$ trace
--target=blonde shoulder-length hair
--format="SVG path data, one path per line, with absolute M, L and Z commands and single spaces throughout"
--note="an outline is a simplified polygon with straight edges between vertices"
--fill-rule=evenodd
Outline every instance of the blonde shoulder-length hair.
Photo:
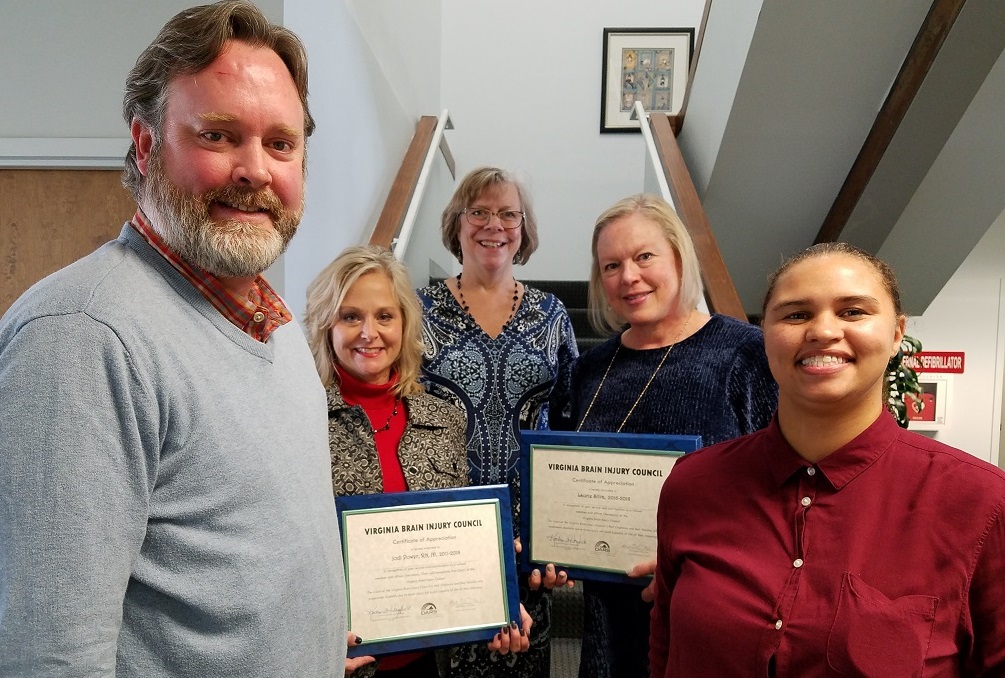
M 677 255 L 681 276 L 678 300 L 678 310 L 685 313 L 697 307 L 704 294 L 700 268 L 693 242 L 686 228 L 672 207 L 660 197 L 652 194 L 637 194 L 618 201 L 608 208 L 597 218 L 593 232 L 591 249 L 592 260 L 588 294 L 589 300 L 589 319 L 593 327 L 602 334 L 615 334 L 623 328 L 625 321 L 616 314 L 608 303 L 603 289 L 597 247 L 600 234 L 612 222 L 623 217 L 637 213 L 647 218 L 660 228 L 665 239 Z
M 400 354 L 391 368 L 399 374 L 395 391 L 400 397 L 424 390 L 419 380 L 423 348 L 421 329 L 421 305 L 410 283 L 406 267 L 388 250 L 378 246 L 368 245 L 347 248 L 322 270 L 308 287 L 304 323 L 309 345 L 315 360 L 317 371 L 325 388 L 332 386 L 337 374 L 334 367 L 336 356 L 331 341 L 331 330 L 346 295 L 351 288 L 363 275 L 373 272 L 382 272 L 391 281 L 394 294 L 401 310 L 403 331 Z

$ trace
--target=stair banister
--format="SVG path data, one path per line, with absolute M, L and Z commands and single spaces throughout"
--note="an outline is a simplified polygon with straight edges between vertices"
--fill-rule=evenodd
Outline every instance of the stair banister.
M 453 174 L 453 163 L 448 150 L 443 142 L 443 134 L 445 130 L 453 128 L 447 108 L 440 115 L 420 171 L 413 195 L 410 201 L 399 232 L 392 245 L 392 251 L 398 259 L 402 258 L 414 225 L 419 205 L 423 197 L 431 166 L 434 162 L 436 151 L 442 149 Z
M 447 129 L 453 129 L 448 110 L 444 109 L 439 116 L 420 116 L 412 139 L 393 182 L 378 220 L 367 242 L 392 249 L 397 257 L 401 258 L 406 248 L 425 190 L 430 170 L 438 150 L 442 153 L 451 177 L 455 172 L 455 164 L 443 133 Z
M 669 116 L 659 113 L 650 114 L 648 122 L 661 165 L 661 173 L 666 179 L 675 209 L 691 236 L 697 253 L 705 286 L 705 294 L 709 309 L 715 312 L 746 321 L 747 317 L 726 266 L 691 177 L 683 158 Z
M 649 122 L 649 116 L 645 111 L 642 102 L 637 100 L 634 104 L 632 119 L 639 119 L 640 127 L 646 149 L 646 156 L 659 186 L 661 197 L 665 200 L 677 211 L 667 180 L 666 175 L 660 163 L 658 152 Z

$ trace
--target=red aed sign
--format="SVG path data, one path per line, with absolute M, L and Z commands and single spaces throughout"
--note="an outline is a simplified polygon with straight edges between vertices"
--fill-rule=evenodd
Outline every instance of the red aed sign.
M 964 373 L 965 359 L 965 352 L 929 352 L 923 351 L 909 357 L 905 357 L 904 364 L 921 373 L 941 373 L 960 374 Z

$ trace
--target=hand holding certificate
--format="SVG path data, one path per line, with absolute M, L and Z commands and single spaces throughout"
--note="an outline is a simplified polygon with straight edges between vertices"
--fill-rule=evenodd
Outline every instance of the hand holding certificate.
M 629 582 L 626 572 L 639 563 L 653 558 L 656 550 L 656 510 L 662 484 L 679 456 L 700 446 L 700 437 L 690 436 L 523 431 L 524 458 L 522 497 L 523 534 L 528 542 L 523 564 L 552 562 L 569 570 L 571 577 Z
M 460 489 L 339 497 L 336 501 L 341 523 L 348 595 L 350 628 L 365 639 L 362 645 L 350 649 L 350 654 L 380 654 L 492 639 L 500 629 L 519 619 L 508 490 L 504 485 Z

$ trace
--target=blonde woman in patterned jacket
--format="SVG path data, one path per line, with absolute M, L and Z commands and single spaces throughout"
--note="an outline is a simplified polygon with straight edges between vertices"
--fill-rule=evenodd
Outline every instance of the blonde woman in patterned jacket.
M 308 288 L 304 323 L 318 372 L 327 391 L 333 488 L 335 496 L 467 486 L 466 415 L 456 404 L 427 393 L 418 381 L 422 356 L 421 310 L 405 268 L 388 250 L 374 246 L 348 247 L 318 275 Z M 378 665 L 363 665 L 370 658 L 350 660 L 346 671 L 388 677 L 435 678 L 439 675 L 433 653 L 416 652 L 383 657 Z M 527 628 L 499 633 L 488 646 L 502 653 L 527 650 Z

